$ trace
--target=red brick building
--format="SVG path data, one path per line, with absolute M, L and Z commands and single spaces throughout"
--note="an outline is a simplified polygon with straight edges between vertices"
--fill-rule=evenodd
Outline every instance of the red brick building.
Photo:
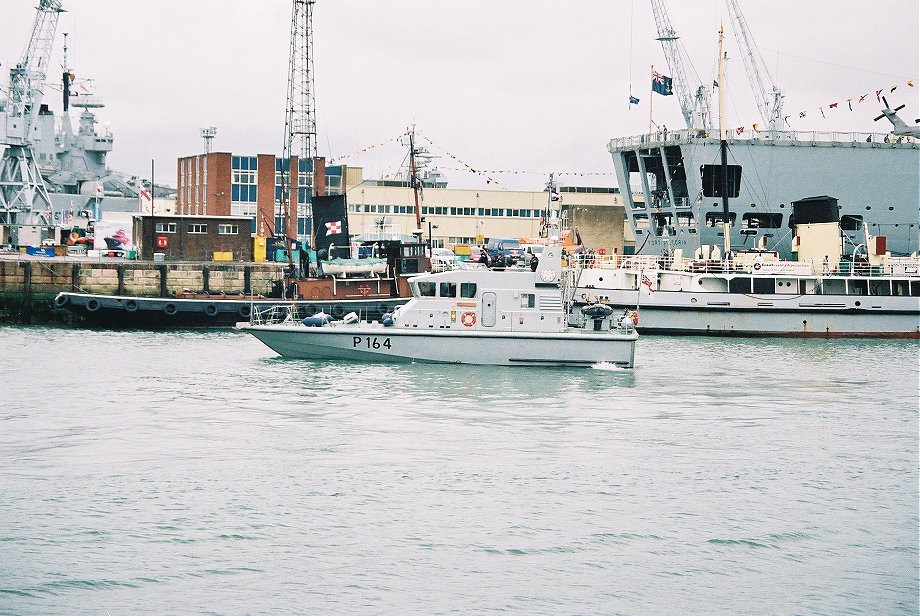
M 249 217 L 206 215 L 138 215 L 133 217 L 133 236 L 140 250 L 140 259 L 152 260 L 154 253 L 162 253 L 166 260 L 182 260 L 209 261 L 215 259 L 215 253 L 229 254 L 231 261 L 253 261 L 254 247 L 250 231 L 251 224 Z
M 309 205 L 312 194 L 340 194 L 344 189 L 345 166 L 326 167 L 324 157 L 301 161 L 292 156 L 290 170 L 285 160 L 269 154 L 242 156 L 221 152 L 178 158 L 177 214 L 189 216 L 242 216 L 250 219 L 250 234 L 266 237 L 284 234 L 292 238 L 309 235 L 312 219 Z M 281 204 L 282 182 L 298 189 L 289 191 L 290 196 L 284 213 Z

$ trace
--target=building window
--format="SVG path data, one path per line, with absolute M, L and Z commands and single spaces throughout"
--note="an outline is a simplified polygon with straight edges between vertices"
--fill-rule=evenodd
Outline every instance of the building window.
M 231 205 L 231 215 L 236 216 L 247 216 L 252 217 L 257 214 L 257 205 L 254 203 L 245 203 L 233 202 Z
M 463 282 L 460 286 L 460 298 L 476 298 L 476 291 L 477 287 L 476 283 Z
M 257 199 L 257 173 L 258 169 L 256 157 L 248 157 L 234 156 L 232 159 L 232 170 L 231 201 L 238 202 L 254 203 Z
M 155 228 L 155 233 L 176 233 L 177 229 L 176 223 L 156 223 Z
M 218 234 L 227 235 L 235 235 L 239 234 L 239 226 L 236 224 L 218 224 Z
M 204 234 L 208 233 L 207 224 L 189 224 L 187 227 L 187 232 L 190 234 Z
M 325 177 L 326 191 L 332 194 L 337 194 L 341 192 L 342 184 L 342 175 L 326 175 Z

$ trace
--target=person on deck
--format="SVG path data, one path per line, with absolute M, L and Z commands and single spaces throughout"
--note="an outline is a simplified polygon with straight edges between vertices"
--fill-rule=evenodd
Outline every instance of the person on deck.
M 487 268 L 491 266 L 490 260 L 490 256 L 485 245 L 480 248 L 480 255 L 478 261 L 479 263 L 485 265 Z

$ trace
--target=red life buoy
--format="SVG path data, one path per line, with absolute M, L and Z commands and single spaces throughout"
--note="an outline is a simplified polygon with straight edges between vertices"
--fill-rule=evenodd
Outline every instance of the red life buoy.
M 631 318 L 635 326 L 639 324 L 639 312 L 636 310 L 632 310 L 627 316 Z
M 464 312 L 461 316 L 460 320 L 462 324 L 467 327 L 473 326 L 476 322 L 476 317 L 475 313 L 467 311 L 469 312 Z

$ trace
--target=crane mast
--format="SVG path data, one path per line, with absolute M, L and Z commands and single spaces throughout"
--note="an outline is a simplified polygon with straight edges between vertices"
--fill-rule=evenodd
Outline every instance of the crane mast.
M 678 42 L 679 37 L 672 26 L 664 4 L 664 0 L 651 0 L 652 7 L 658 34 L 657 40 L 661 42 L 674 82 L 687 128 L 699 128 L 708 129 L 712 127 L 710 104 L 710 90 L 706 85 L 698 84 L 695 92 L 691 92 L 691 87 L 685 73 Z
M 0 116 L 0 145 L 5 146 L 0 164 L 0 222 L 15 223 L 17 212 L 47 211 L 51 209 L 47 191 L 34 158 L 32 128 L 41 105 L 46 75 L 59 16 L 62 11 L 61 0 L 40 0 L 28 45 L 19 63 L 11 69 L 7 97 Z
M 317 154 L 315 116 L 314 112 L 315 102 L 313 83 L 313 50 L 312 29 L 314 0 L 293 0 L 287 100 L 285 123 L 283 165 L 291 166 L 291 156 L 297 156 L 299 160 L 314 160 Z M 312 218 L 309 203 L 301 203 L 299 199 L 291 199 L 291 193 L 300 195 L 299 186 L 288 186 L 293 170 L 288 168 L 282 175 L 281 206 L 286 236 L 296 235 L 296 218 Z M 297 211 L 293 211 L 292 203 L 297 203 Z M 302 182 L 298 173 L 298 185 Z
M 745 67 L 757 104 L 762 119 L 770 131 L 782 130 L 783 126 L 782 106 L 783 102 L 783 95 L 776 85 L 772 84 L 772 91 L 768 93 L 763 75 L 770 79 L 766 66 L 751 36 L 745 19 L 736 0 L 727 0 L 727 4 L 731 22 L 737 43 L 742 52 Z

